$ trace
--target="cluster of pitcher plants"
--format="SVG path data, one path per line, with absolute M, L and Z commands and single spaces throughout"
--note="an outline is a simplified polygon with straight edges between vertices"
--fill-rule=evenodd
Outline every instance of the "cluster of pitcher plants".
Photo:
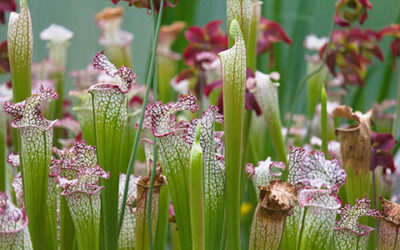
M 163 11 L 185 3 L 167 0 L 112 0 L 110 6 L 97 14 L 94 18 L 101 33 L 97 43 L 105 49 L 95 54 L 85 69 L 66 72 L 66 57 L 73 32 L 62 26 L 53 24 L 40 33 L 40 38 L 48 43 L 48 58 L 32 64 L 33 42 L 32 23 L 27 0 L 20 0 L 18 13 L 15 0 L 6 0 L 0 6 L 0 22 L 5 22 L 5 12 L 9 12 L 7 39 L 0 44 L 0 74 L 10 74 L 10 81 L 0 86 L 0 249 L 242 249 L 377 249 L 400 250 L 399 159 L 399 145 L 395 138 L 399 135 L 400 79 L 397 88 L 397 100 L 385 99 L 388 83 L 378 83 L 386 86 L 375 104 L 365 112 L 356 110 L 357 99 L 354 108 L 344 105 L 348 88 L 364 89 L 370 65 L 384 60 L 391 64 L 388 82 L 399 70 L 396 60 L 400 55 L 400 22 L 374 31 L 362 26 L 372 11 L 370 0 L 338 0 L 328 37 L 307 36 L 303 44 L 310 52 L 302 62 L 308 65 L 304 79 L 298 79 L 298 88 L 288 110 L 282 110 L 279 94 L 279 81 L 287 76 L 274 71 L 276 60 L 276 46 L 290 46 L 292 40 L 279 23 L 261 17 L 261 2 L 257 0 L 227 0 L 226 33 L 223 20 L 211 20 L 204 27 L 190 26 L 182 20 L 163 25 Z M 121 29 L 125 10 L 120 6 L 125 1 L 133 8 L 145 8 L 154 21 L 146 79 L 141 79 L 134 73 L 130 48 L 134 35 Z M 382 40 L 391 41 L 389 58 L 384 58 L 379 45 Z M 269 67 L 258 69 L 259 56 L 268 55 Z M 307 115 L 293 113 L 301 101 L 307 104 Z M 307 96 L 302 101 L 298 97 L 304 88 Z M 73 86 L 68 86 L 67 75 L 74 79 Z M 145 63 L 144 58 L 133 61 Z

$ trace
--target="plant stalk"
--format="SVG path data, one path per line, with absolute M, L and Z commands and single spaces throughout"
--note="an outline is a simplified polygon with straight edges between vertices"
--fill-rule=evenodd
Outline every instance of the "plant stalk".
M 153 163 L 149 189 L 147 201 L 147 218 L 149 241 L 149 245 L 151 250 L 155 249 L 154 248 L 153 236 L 152 231 L 152 226 L 151 215 L 153 191 L 155 175 L 155 173 L 157 162 L 157 139 L 154 135 L 153 138 Z M 156 72 L 154 76 L 153 83 L 153 100 L 155 101 L 157 100 L 157 67 L 157 63 L 155 63 L 153 67 L 154 67 L 154 72 Z M 154 32 L 156 29 L 156 20 L 153 0 L 150 1 L 151 4 L 151 8 L 154 16 Z
M 7 176 L 6 164 L 7 148 L 6 144 L 7 134 L 6 127 L 7 129 L 7 120 L 3 110 L 0 110 L 0 192 L 5 192 L 6 190 Z M 0 104 L 0 108 L 2 109 L 2 104 Z
M 126 175 L 126 179 L 121 209 L 121 213 L 119 218 L 118 235 L 119 235 L 122 225 L 125 209 L 129 184 L 129 179 L 132 172 L 133 167 L 137 152 L 139 140 L 143 124 L 145 109 L 147 105 L 150 88 L 152 82 L 152 78 L 154 71 L 154 67 L 156 55 L 157 46 L 158 42 L 158 37 L 162 18 L 164 1 L 161 1 L 160 9 L 158 17 L 155 31 L 154 35 L 152 51 L 149 68 L 146 80 L 146 88 L 145 95 L 142 106 L 141 113 L 137 130 L 135 137 L 134 144 Z M 153 9 L 153 15 L 155 15 L 155 11 Z
M 328 115 L 327 114 L 327 97 L 325 89 L 325 87 L 322 87 L 321 96 L 321 126 L 322 152 L 324 152 L 326 160 L 327 159 L 329 159 L 328 143 L 327 124 Z
M 394 121 L 392 135 L 393 133 L 394 138 L 396 138 L 398 130 L 399 125 L 400 111 L 400 68 L 399 66 L 398 75 L 397 93 L 397 99 L 396 108 L 395 119 Z
M 203 250 L 204 248 L 204 203 L 203 199 L 204 195 L 204 172 L 203 157 L 203 153 L 202 149 L 200 145 L 200 122 L 197 127 L 195 140 L 192 146 L 190 157 L 189 179 L 190 201 L 190 215 L 191 223 L 192 245 L 192 250 Z
M 219 54 L 222 66 L 223 84 L 223 94 L 225 125 L 225 144 L 226 148 L 225 153 L 226 167 L 226 201 L 227 231 L 228 245 L 229 249 L 240 249 L 240 193 L 242 164 L 243 144 L 244 116 L 245 87 L 246 79 L 246 51 L 245 44 L 239 23 L 235 18 L 230 25 L 230 33 L 231 37 L 235 38 L 235 43 L 233 47 L 228 50 L 224 51 Z

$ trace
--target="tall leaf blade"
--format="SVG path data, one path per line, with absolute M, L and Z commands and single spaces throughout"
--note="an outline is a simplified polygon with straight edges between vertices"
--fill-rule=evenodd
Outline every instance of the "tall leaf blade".
M 235 40 L 235 44 L 231 49 L 221 52 L 219 55 L 222 67 L 223 83 L 223 96 L 225 120 L 225 143 L 226 149 L 225 153 L 226 165 L 229 166 L 226 170 L 226 206 L 228 243 L 230 249 L 240 249 L 240 194 L 240 180 L 242 164 L 243 142 L 244 116 L 245 87 L 246 79 L 246 51 L 245 44 L 239 23 L 234 19 L 230 24 L 230 34 Z
M 198 123 L 196 131 L 195 140 L 192 146 L 190 154 L 189 182 L 190 196 L 190 208 L 192 239 L 193 249 L 198 250 L 204 249 L 204 205 L 203 201 L 204 197 L 204 189 L 203 185 L 204 179 L 204 172 L 203 155 L 203 151 L 200 145 L 200 135 L 201 129 Z
M 48 121 L 42 115 L 40 109 L 42 103 L 52 98 L 57 98 L 57 95 L 51 88 L 45 89 L 41 87 L 39 93 L 34 95 L 23 102 L 14 104 L 6 102 L 4 105 L 4 109 L 7 114 L 16 117 L 11 125 L 19 130 L 20 140 L 20 162 L 22 167 L 23 185 L 26 211 L 30 221 L 29 228 L 33 247 L 39 249 L 46 247 L 52 248 L 56 248 L 57 240 L 56 232 L 50 228 L 46 228 L 46 223 L 49 218 L 45 208 L 47 207 L 48 182 L 52 143 L 53 139 L 53 129 L 55 121 Z M 45 239 L 50 235 L 52 239 Z
M 179 95 L 177 103 L 169 103 L 164 105 L 159 101 L 146 107 L 146 124 L 153 130 L 153 135 L 157 137 L 159 142 L 159 152 L 164 175 L 166 176 L 176 216 L 176 221 L 178 228 L 179 238 L 182 249 L 191 249 L 192 245 L 191 232 L 189 195 L 189 185 L 190 145 L 186 142 L 184 131 L 185 126 L 184 122 L 178 123 L 174 114 L 179 111 L 186 110 L 193 112 L 197 110 L 198 106 L 195 102 L 196 99 L 193 95 Z
M 20 0 L 20 14 L 12 12 L 9 19 L 8 36 L 7 38 L 11 77 L 13 92 L 13 98 L 14 102 L 21 102 L 31 95 L 31 70 L 33 47 L 32 22 L 26 0 Z
M 158 200 L 158 210 L 157 227 L 154 241 L 155 241 L 154 245 L 156 250 L 163 250 L 166 248 L 168 231 L 169 221 L 168 222 L 169 216 L 169 207 L 170 203 L 169 192 L 168 186 L 163 186 L 161 189 L 160 194 Z
M 214 130 L 215 122 L 223 123 L 223 117 L 218 113 L 218 109 L 211 105 L 208 110 L 205 111 L 200 119 L 193 119 L 186 132 L 186 140 L 191 146 L 195 139 L 196 126 L 199 125 L 201 131 L 199 141 L 203 155 L 203 163 L 204 167 L 203 172 L 204 177 L 203 181 L 204 195 L 204 233 L 204 249 L 221 249 L 223 248 L 225 215 L 224 209 L 225 199 L 225 166 L 223 158 L 218 155 L 219 142 L 220 138 L 218 138 Z
M 105 171 L 110 172 L 110 178 L 107 180 L 102 180 L 101 183 L 105 188 L 102 192 L 102 227 L 104 230 L 104 241 L 106 249 L 113 249 L 117 248 L 118 242 L 118 195 L 121 159 L 120 157 L 124 131 L 128 118 L 128 93 L 135 78 L 130 69 L 122 67 L 118 70 L 108 60 L 102 53 L 98 53 L 94 58 L 93 64 L 96 69 L 103 70 L 112 78 L 109 83 L 92 85 L 89 90 L 92 95 L 93 112 L 96 142 L 98 163 Z

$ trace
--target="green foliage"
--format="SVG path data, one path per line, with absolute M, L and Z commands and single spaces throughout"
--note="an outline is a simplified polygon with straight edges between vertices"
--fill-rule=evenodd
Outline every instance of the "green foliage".
M 240 221 L 239 217 L 240 201 L 240 179 L 242 166 L 244 115 L 245 87 L 246 77 L 246 51 L 245 44 L 239 24 L 234 18 L 230 26 L 230 36 L 235 39 L 235 43 L 232 48 L 219 54 L 221 60 L 223 80 L 223 93 L 225 121 L 225 141 L 226 149 L 225 153 L 226 159 L 226 166 L 230 166 L 226 170 L 226 207 L 227 225 L 228 247 L 234 249 L 240 249 Z

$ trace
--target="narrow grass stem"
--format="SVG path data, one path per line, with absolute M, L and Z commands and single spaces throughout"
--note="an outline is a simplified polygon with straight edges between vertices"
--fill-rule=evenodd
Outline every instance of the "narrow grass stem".
M 155 249 L 154 248 L 154 245 L 152 231 L 151 208 L 152 210 L 152 200 L 153 196 L 152 196 L 154 184 L 156 166 L 157 162 L 157 139 L 154 135 L 153 138 L 153 163 L 152 167 L 150 183 L 147 201 L 147 219 L 149 239 L 149 245 L 151 250 Z M 154 100 L 156 100 L 157 96 L 157 75 L 155 75 L 155 80 L 154 78 L 153 84 Z
M 146 81 L 146 88 L 145 95 L 142 106 L 140 118 L 137 130 L 135 137 L 133 149 L 129 163 L 126 175 L 126 179 L 125 183 L 124 192 L 121 209 L 121 213 L 119 218 L 118 231 L 118 235 L 121 229 L 124 215 L 127 198 L 127 194 L 129 185 L 129 180 L 136 157 L 138 146 L 138 144 L 144 119 L 145 109 L 147 105 L 150 88 L 152 81 L 152 77 L 154 70 L 155 59 L 157 47 L 159 32 L 162 18 L 164 1 L 161 1 L 160 9 L 158 17 L 153 41 L 152 52 L 149 68 Z M 153 8 L 153 15 L 155 15 L 155 12 Z
M 154 249 L 154 245 L 152 231 L 152 223 L 151 216 L 152 202 L 153 194 L 152 196 L 153 191 L 155 175 L 155 172 L 157 164 L 157 139 L 154 135 L 153 138 L 153 163 L 150 182 L 149 190 L 147 200 L 147 218 L 149 241 L 149 245 L 151 250 L 152 250 Z M 153 101 L 157 100 L 157 79 L 157 74 L 154 75 L 153 84 Z M 156 24 L 157 26 L 156 18 L 154 14 L 155 13 L 153 0 L 151 2 L 150 0 L 151 7 L 154 17 L 154 30 L 155 32 L 157 28 Z M 154 67 L 154 72 L 157 72 L 157 64 L 155 63 L 153 67 Z M 161 3 L 161 8 L 163 8 L 163 3 Z M 153 54 L 155 54 L 154 51 L 156 50 L 153 50 Z
M 375 169 L 371 171 L 372 173 L 372 187 L 373 195 L 374 209 L 378 210 L 377 201 L 377 194 L 376 189 L 377 191 L 376 182 L 376 178 Z M 376 238 L 379 234 L 379 230 L 380 230 L 379 226 L 379 222 L 377 218 L 375 218 L 375 229 L 372 233 L 370 237 L 373 238 L 372 243 L 370 241 L 369 245 L 374 245 L 375 247 L 376 242 Z
M 322 87 L 321 96 L 321 126 L 322 152 L 326 153 L 325 154 L 325 158 L 329 160 L 328 143 L 327 124 L 328 115 L 327 114 L 327 98 L 326 94 L 325 87 Z
M 6 164 L 7 148 L 6 142 L 7 138 L 6 124 L 7 126 L 6 120 L 6 116 L 1 109 L 0 114 L 0 191 L 5 193 L 6 189 L 7 177 Z M 2 104 L 0 104 L 0 108 L 2 108 Z
M 375 170 L 376 169 L 372 170 L 372 175 L 373 191 L 373 197 L 374 205 L 374 209 L 378 209 L 377 204 L 377 200 L 376 185 L 376 179 Z
M 392 133 L 395 138 L 396 138 L 399 125 L 400 107 L 400 68 L 399 66 L 398 75 L 397 93 L 397 98 L 396 109 L 395 118 L 393 126 L 392 130 L 393 129 Z

